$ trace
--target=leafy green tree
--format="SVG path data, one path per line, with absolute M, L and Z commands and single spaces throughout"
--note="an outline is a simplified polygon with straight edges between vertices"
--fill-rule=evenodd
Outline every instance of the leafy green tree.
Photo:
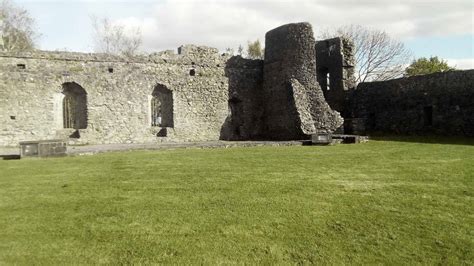
M 436 56 L 428 58 L 423 57 L 415 60 L 405 69 L 405 75 L 408 76 L 422 75 L 434 73 L 439 72 L 443 72 L 455 70 L 455 68 L 449 66 L 446 61 L 440 59 Z
M 11 0 L 0 0 L 0 50 L 9 51 L 23 51 L 32 50 L 35 48 L 37 39 L 41 35 L 36 32 L 34 19 L 32 18 L 27 10 L 17 6 Z
M 247 52 L 249 58 L 254 59 L 263 59 L 264 55 L 264 50 L 261 45 L 260 40 L 257 39 L 256 41 L 252 42 L 249 41 L 248 43 Z

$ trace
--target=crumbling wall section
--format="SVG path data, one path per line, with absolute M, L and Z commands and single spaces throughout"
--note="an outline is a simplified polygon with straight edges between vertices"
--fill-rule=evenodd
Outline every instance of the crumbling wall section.
M 330 39 L 318 41 L 316 43 L 317 80 L 321 87 L 326 100 L 332 108 L 342 113 L 343 113 L 347 102 L 347 92 L 355 87 L 356 83 L 354 75 L 355 67 L 355 57 L 354 59 L 355 48 L 353 42 L 346 38 L 339 37 Z
M 245 59 L 240 56 L 235 56 L 230 58 L 227 62 L 225 70 L 225 74 L 228 79 L 228 93 L 229 97 L 228 101 L 229 111 L 225 124 L 222 126 L 221 139 L 228 140 L 249 140 L 262 138 L 262 129 L 264 106 L 266 102 L 263 98 L 263 60 L 257 60 Z
M 466 70 L 464 71 L 453 71 L 391 80 L 387 81 L 362 83 L 351 93 L 349 106 L 351 130 L 355 133 L 416 134 L 459 135 L 474 136 L 474 70 Z
M 304 139 L 308 134 L 312 134 L 318 131 L 331 132 L 341 125 L 343 121 L 339 114 L 331 109 L 326 102 L 322 92 L 316 80 L 316 60 L 315 41 L 310 23 L 295 23 L 281 26 L 268 32 L 266 36 L 264 71 L 264 98 L 267 103 L 265 107 L 264 120 L 266 137 L 274 139 Z M 313 127 L 307 125 L 310 116 L 315 121 L 320 121 Z M 310 102 L 311 108 L 299 106 L 299 104 Z

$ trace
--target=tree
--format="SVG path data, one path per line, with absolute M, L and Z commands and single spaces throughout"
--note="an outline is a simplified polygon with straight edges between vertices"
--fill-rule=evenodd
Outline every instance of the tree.
M 340 27 L 333 31 L 325 31 L 319 37 L 322 39 L 337 37 L 341 37 L 351 39 L 354 43 L 355 47 L 356 75 L 356 83 L 368 81 L 378 81 L 392 79 L 404 75 L 404 67 L 410 60 L 411 56 L 411 52 L 405 47 L 403 43 L 391 37 L 384 31 L 368 28 L 358 25 L 350 25 Z
M 121 55 L 130 57 L 137 54 L 142 43 L 142 36 L 140 27 L 128 28 L 121 24 L 113 23 L 107 18 L 100 19 L 94 16 L 91 17 L 94 33 L 94 51 L 97 52 L 117 55 Z
M 9 0 L 1 0 L 0 5 L 0 50 L 9 51 L 22 51 L 33 50 L 36 45 L 36 41 L 40 35 L 36 32 L 34 19 L 32 18 L 27 10 L 15 5 Z
M 238 49 L 237 50 L 237 54 L 241 56 L 243 56 L 243 53 L 244 49 L 242 45 L 239 45 Z
M 225 52 L 230 55 L 234 55 L 234 49 L 233 48 L 229 48 L 229 47 L 225 49 Z
M 445 60 L 441 60 L 437 56 L 433 57 L 428 58 L 423 57 L 415 60 L 405 69 L 406 76 L 410 76 L 430 74 L 432 73 L 450 71 L 455 70 L 455 68 L 449 66 Z
M 264 55 L 264 50 L 261 46 L 261 44 L 259 40 L 257 39 L 256 41 L 252 42 L 249 41 L 248 43 L 247 52 L 249 58 L 254 59 L 263 59 Z

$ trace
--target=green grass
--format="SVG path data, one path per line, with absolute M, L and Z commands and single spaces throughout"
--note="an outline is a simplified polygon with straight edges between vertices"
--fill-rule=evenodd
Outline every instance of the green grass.
M 446 144 L 393 141 L 373 141 L 367 144 L 318 147 L 269 147 L 214 149 L 188 149 L 111 153 L 91 156 L 11 161 L 0 161 L 0 264 L 148 264 L 152 263 L 195 264 L 261 263 L 298 264 L 314 263 L 335 264 L 347 263 L 354 264 L 378 263 L 397 264 L 473 264 L 474 234 L 473 180 L 474 176 L 474 145 Z

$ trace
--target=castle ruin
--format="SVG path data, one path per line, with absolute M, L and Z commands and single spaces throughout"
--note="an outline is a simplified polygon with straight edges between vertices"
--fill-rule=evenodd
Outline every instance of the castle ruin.
M 15 53 L 0 52 L 0 146 L 16 146 L 20 141 L 46 139 L 69 139 L 70 143 L 83 144 L 116 143 L 147 143 L 169 141 L 246 140 L 295 140 L 306 139 L 312 134 L 324 132 L 411 134 L 425 133 L 474 136 L 474 70 L 457 71 L 378 82 L 356 84 L 353 75 L 354 69 L 353 46 L 349 40 L 338 38 L 315 42 L 311 25 L 307 23 L 296 23 L 282 26 L 267 32 L 265 43 L 265 60 L 252 60 L 226 54 L 220 54 L 216 48 L 189 45 L 181 46 L 176 54 L 172 51 L 130 58 L 99 54 L 42 51 Z

